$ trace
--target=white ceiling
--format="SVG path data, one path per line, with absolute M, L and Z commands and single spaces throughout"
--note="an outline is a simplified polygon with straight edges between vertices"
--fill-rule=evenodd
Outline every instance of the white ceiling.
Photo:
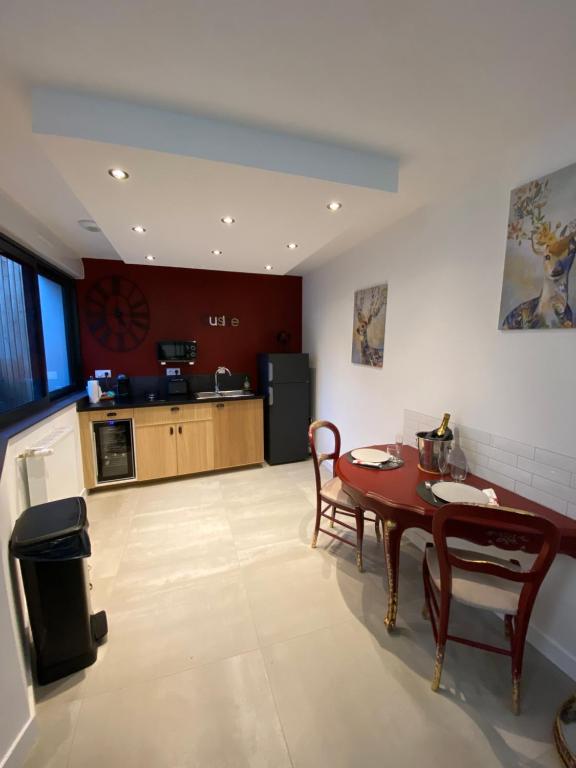
M 0 7 L 0 57 L 9 81 L 3 81 L 3 116 L 0 125 L 0 187 L 43 222 L 79 255 L 109 256 L 117 250 L 126 259 L 134 258 L 112 221 L 114 211 L 105 199 L 93 200 L 86 181 L 61 180 L 65 162 L 60 156 L 57 173 L 45 155 L 47 141 L 31 135 L 28 100 L 30 85 L 58 86 L 199 114 L 211 115 L 398 155 L 401 161 L 399 194 L 383 194 L 379 205 L 362 206 L 363 219 L 355 202 L 330 233 L 300 210 L 297 198 L 293 200 L 295 219 L 286 228 L 301 226 L 300 240 L 311 245 L 298 271 L 349 246 L 388 223 L 471 178 L 489 164 L 506 163 L 507 153 L 537 137 L 548 136 L 551 143 L 559 131 L 572 130 L 576 116 L 576 4 L 571 0 L 482 0 L 403 0 L 314 0 L 242 0 L 172 0 L 168 4 L 131 0 L 79 3 L 75 0 L 2 0 Z M 262 214 L 245 230 L 259 264 L 272 246 L 267 238 L 259 247 L 260 223 L 273 217 L 276 200 L 269 197 L 258 202 Z M 102 236 L 88 236 L 76 226 L 77 219 L 96 216 L 92 209 L 105 217 L 104 231 L 115 249 Z M 214 175 L 232 179 L 237 169 L 212 168 Z M 161 204 L 164 211 L 170 201 L 163 193 Z M 248 173 L 251 186 L 260 173 Z M 225 246 L 226 258 L 232 259 L 231 247 Z
M 109 240 L 125 262 L 143 264 L 146 254 L 155 255 L 157 265 L 262 272 L 266 264 L 274 265 L 274 273 L 283 274 L 348 230 L 351 221 L 362 222 L 384 209 L 389 193 L 245 167 L 141 149 L 63 137 L 46 136 L 41 139 L 42 145 L 70 187 L 106 234 Z M 120 182 L 113 180 L 106 170 L 118 166 L 129 171 L 130 179 Z M 335 199 L 343 202 L 342 210 L 334 214 L 327 209 L 327 203 Z M 233 225 L 225 225 L 219 219 L 230 214 L 237 220 Z M 145 225 L 146 233 L 138 234 L 130 229 L 137 224 Z M 294 251 L 286 247 L 291 241 L 299 245 Z M 222 250 L 222 255 L 212 256 L 212 249 Z

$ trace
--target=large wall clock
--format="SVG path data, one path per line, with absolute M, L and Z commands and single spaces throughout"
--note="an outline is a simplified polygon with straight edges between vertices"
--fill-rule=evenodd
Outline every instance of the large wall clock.
M 136 349 L 146 338 L 150 325 L 150 312 L 148 302 L 139 287 L 129 279 L 117 276 L 109 276 L 99 280 L 90 287 L 86 296 L 86 317 L 89 330 L 101 345 L 114 352 L 126 352 Z

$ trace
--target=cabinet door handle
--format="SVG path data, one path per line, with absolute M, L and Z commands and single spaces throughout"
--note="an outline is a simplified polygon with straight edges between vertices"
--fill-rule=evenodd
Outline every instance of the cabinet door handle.
M 171 412 L 177 412 L 181 409 L 177 406 L 174 406 L 170 408 Z
M 180 424 L 178 427 L 178 433 L 181 434 L 182 434 L 182 427 Z
M 174 429 L 171 425 L 170 430 L 170 435 L 173 435 L 174 433 Z
M 219 403 L 215 406 L 218 408 L 224 408 L 224 404 L 223 403 Z
M 113 417 L 117 416 L 117 412 L 109 412 L 105 414 L 107 415 L 105 416 L 109 417 Z

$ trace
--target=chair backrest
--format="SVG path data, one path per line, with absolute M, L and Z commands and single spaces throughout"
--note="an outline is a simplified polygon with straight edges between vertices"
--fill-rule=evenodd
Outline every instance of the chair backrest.
M 557 553 L 560 541 L 560 534 L 555 524 L 545 518 L 524 511 L 491 505 L 449 504 L 435 511 L 433 522 L 433 536 L 438 558 L 442 590 L 451 591 L 452 568 L 456 568 L 471 572 L 483 573 L 524 584 L 519 600 L 528 607 L 533 603 L 539 588 Z M 478 559 L 470 560 L 457 556 L 447 543 L 449 536 L 486 544 L 509 551 L 520 551 L 526 547 L 527 542 L 531 542 L 530 551 L 536 550 L 536 556 L 531 566 L 525 570 L 520 570 L 484 560 L 479 552 Z
M 308 437 L 314 465 L 317 492 L 319 492 L 322 486 L 320 471 L 320 466 L 325 460 L 333 460 L 333 476 L 335 476 L 336 463 L 340 455 L 341 440 L 339 430 L 333 423 L 323 420 L 316 420 L 309 426 Z M 325 429 L 332 433 L 333 444 L 333 448 L 332 452 L 326 453 L 327 452 L 319 453 L 316 444 L 316 435 L 319 429 Z

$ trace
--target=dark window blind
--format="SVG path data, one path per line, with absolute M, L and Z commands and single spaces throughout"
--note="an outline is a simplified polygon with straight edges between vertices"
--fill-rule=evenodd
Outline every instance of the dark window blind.
M 0 412 L 11 410 L 34 400 L 36 391 L 31 360 L 25 296 L 25 285 L 22 265 L 0 254 Z

